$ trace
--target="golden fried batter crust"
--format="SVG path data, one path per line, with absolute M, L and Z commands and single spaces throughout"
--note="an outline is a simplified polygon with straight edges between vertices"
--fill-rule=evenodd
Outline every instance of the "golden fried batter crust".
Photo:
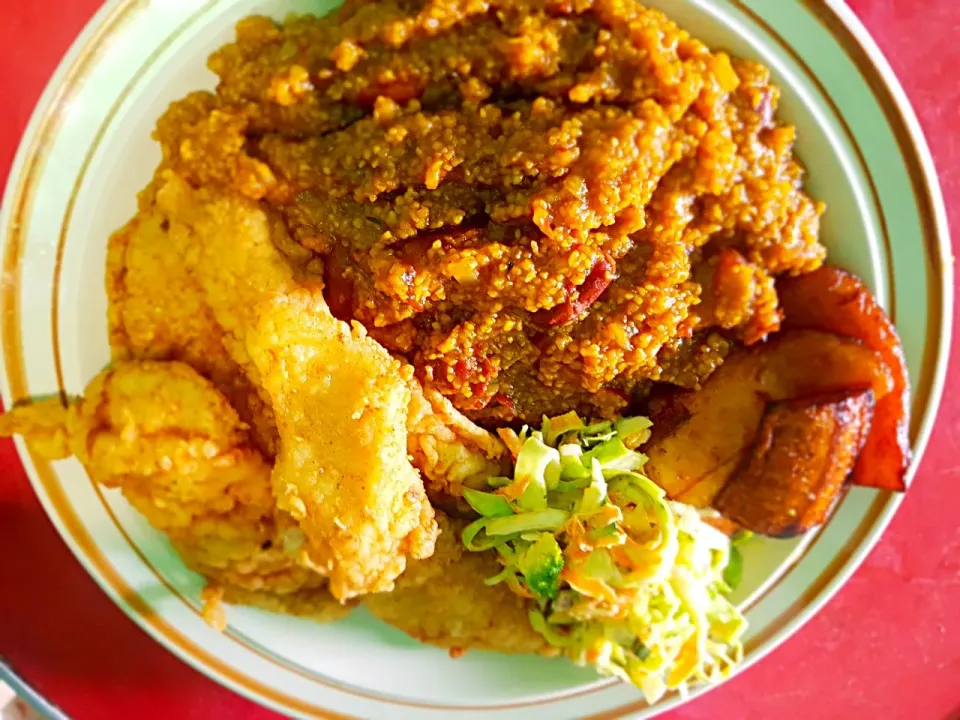
M 421 558 L 431 555 L 437 530 L 420 475 L 407 458 L 407 417 L 411 391 L 401 372 L 401 364 L 367 335 L 360 325 L 350 326 L 332 317 L 320 291 L 301 290 L 277 295 L 260 306 L 258 323 L 247 335 L 247 347 L 272 403 L 280 438 L 280 449 L 272 479 L 279 507 L 292 514 L 307 536 L 307 554 L 313 564 L 329 576 L 332 593 L 343 600 L 367 592 L 387 591 L 406 566 L 406 557 Z
M 411 562 L 409 568 L 398 580 L 394 592 L 365 596 L 363 603 L 374 615 L 421 641 L 455 650 L 474 648 L 510 653 L 527 653 L 554 654 L 553 649 L 530 625 L 528 619 L 529 601 L 519 597 L 504 585 L 488 586 L 483 581 L 503 569 L 493 553 L 471 553 L 463 548 L 459 537 L 465 523 L 438 512 L 437 518 L 441 531 L 434 554 L 429 559 Z
M 65 406 L 57 399 L 16 408 L 0 417 L 0 435 L 22 434 L 36 451 L 53 460 L 75 454 L 95 482 L 121 490 L 126 498 L 152 525 L 169 536 L 188 566 L 217 583 L 250 591 L 267 591 L 281 594 L 325 585 L 325 578 L 297 562 L 286 547 L 297 542 L 298 532 L 290 519 L 277 512 L 270 486 L 270 466 L 250 440 L 246 427 L 222 394 L 188 365 L 179 362 L 133 361 L 116 364 L 93 379 L 82 397 Z
M 257 446 L 269 458 L 276 452 L 276 430 L 269 410 L 245 371 L 228 350 L 226 333 L 215 316 L 198 277 L 197 237 L 174 217 L 177 206 L 167 186 L 180 187 L 173 177 L 154 184 L 141 196 L 142 210 L 129 223 L 111 237 L 109 242 L 106 278 L 110 343 L 115 361 L 137 359 L 178 360 L 188 364 L 214 383 L 250 427 Z

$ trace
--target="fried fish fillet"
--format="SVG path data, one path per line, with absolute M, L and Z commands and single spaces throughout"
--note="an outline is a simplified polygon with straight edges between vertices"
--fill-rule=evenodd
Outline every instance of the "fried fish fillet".
M 188 365 L 177 362 L 141 361 L 120 363 L 102 372 L 90 382 L 83 396 L 65 406 L 58 398 L 23 406 L 0 415 L 0 437 L 21 433 L 38 453 L 53 460 L 75 455 L 84 465 L 93 480 L 105 486 L 119 488 L 130 503 L 156 528 L 167 534 L 189 567 L 238 594 L 268 591 L 280 595 L 316 589 L 314 604 L 325 606 L 327 620 L 343 616 L 347 610 L 322 589 L 325 579 L 313 570 L 298 564 L 286 547 L 296 543 L 299 533 L 291 519 L 277 512 L 270 486 L 270 467 L 250 441 L 247 430 L 222 394 Z
M 465 523 L 438 512 L 437 519 L 441 529 L 434 554 L 428 559 L 411 562 L 409 568 L 397 581 L 393 592 L 366 596 L 362 602 L 376 617 L 421 641 L 454 650 L 472 648 L 492 650 L 507 653 L 534 653 L 553 655 L 556 651 L 531 627 L 528 617 L 531 602 L 519 597 L 502 584 L 489 586 L 483 580 L 500 572 L 502 568 L 493 553 L 471 553 L 463 548 L 460 535 Z
M 279 431 L 280 449 L 273 475 L 274 491 L 280 507 L 297 519 L 307 538 L 307 555 L 319 570 L 329 574 L 331 592 L 341 600 L 369 592 L 387 591 L 405 567 L 407 558 L 425 558 L 433 552 L 437 526 L 419 474 L 407 457 L 407 417 L 411 394 L 400 363 L 355 324 L 351 326 L 332 317 L 320 291 L 303 289 L 276 296 L 259 306 L 259 322 L 247 335 L 247 348 L 270 397 Z
M 270 215 L 259 203 L 237 196 L 226 195 L 206 188 L 194 188 L 181 178 L 167 171 L 162 177 L 156 193 L 156 205 L 169 219 L 171 237 L 177 246 L 188 248 L 185 264 L 191 277 L 201 290 L 203 301 L 219 327 L 224 346 L 230 356 L 254 386 L 259 387 L 258 372 L 247 351 L 246 336 L 256 320 L 258 306 L 273 295 L 291 292 L 299 287 L 298 277 L 304 272 L 310 253 L 298 247 L 299 252 L 291 256 L 285 255 L 277 248 L 294 246 L 281 220 Z
M 257 367 L 251 361 L 245 338 L 255 321 L 257 308 L 271 297 L 288 294 L 307 284 L 317 291 L 322 271 L 292 239 L 281 221 L 270 216 L 258 202 L 193 186 L 169 171 L 160 178 L 155 195 L 157 207 L 167 221 L 169 240 L 174 248 L 190 248 L 175 260 L 172 276 L 185 272 L 199 290 L 204 308 L 216 326 L 216 332 L 233 363 L 247 378 L 252 386 L 262 388 Z M 507 451 L 497 437 L 472 423 L 437 392 L 423 390 L 415 379 L 410 378 L 411 402 L 407 419 L 410 451 L 431 493 L 459 497 L 461 485 L 498 473 Z M 183 329 L 190 329 L 187 322 L 181 322 Z M 269 405 L 269 397 L 260 394 Z M 262 434 L 275 437 L 275 432 Z
M 173 219 L 169 203 L 160 204 L 154 187 L 142 195 L 142 211 L 109 239 L 106 275 L 109 334 L 114 361 L 153 359 L 183 361 L 211 381 L 227 398 L 245 423 L 251 427 L 251 435 L 258 448 L 271 459 L 276 452 L 276 430 L 269 407 L 244 369 L 231 355 L 226 346 L 228 338 L 207 300 L 197 272 L 197 237 Z
M 383 471 L 377 464 L 352 468 L 353 484 L 336 490 L 351 498 L 349 531 L 337 527 L 349 516 L 329 510 L 325 494 L 314 492 L 318 483 L 301 467 L 295 486 L 308 490 L 299 499 L 314 509 L 303 513 L 291 504 L 307 534 L 306 554 L 321 572 L 334 574 L 333 588 L 343 598 L 371 590 L 383 590 L 402 569 L 406 558 L 430 554 L 432 532 L 422 485 L 439 497 L 459 497 L 461 486 L 498 472 L 506 453 L 499 439 L 465 419 L 440 394 L 425 392 L 377 343 L 333 319 L 321 296 L 319 269 L 289 237 L 284 225 L 252 200 L 192 186 L 170 171 L 160 171 L 138 219 L 111 241 L 111 323 L 114 345 L 132 356 L 183 357 L 227 394 L 265 455 L 289 458 L 278 471 L 293 476 L 292 447 L 305 437 L 362 437 L 348 430 L 355 425 L 380 434 L 386 446 L 384 458 L 393 458 L 402 470 Z M 260 322 L 259 309 L 295 296 L 311 298 L 315 332 L 349 340 L 363 367 L 391 368 L 372 375 L 382 387 L 390 387 L 382 413 L 369 413 L 361 419 L 293 412 L 278 423 L 278 397 L 291 409 L 304 393 L 268 384 L 262 374 L 277 358 L 262 354 L 256 363 L 251 356 L 263 343 L 250 337 Z M 346 385 L 337 376 L 356 377 L 350 361 L 326 373 L 335 382 L 334 398 Z M 350 453 L 315 458 L 325 473 L 329 464 Z M 422 482 L 406 458 L 407 452 L 424 474 Z M 330 548 L 325 544 L 337 537 L 346 538 L 342 547 Z M 288 494 L 286 479 L 274 484 Z M 405 442 L 398 449 L 389 444 L 399 438 Z M 284 493 L 279 495 L 280 507 L 287 507 Z M 326 354 L 336 356 L 338 345 Z M 290 323 L 306 321 L 290 316 Z
M 156 192 L 157 205 L 170 217 L 170 232 L 193 250 L 188 258 L 193 277 L 220 329 L 229 355 L 269 403 L 279 435 L 278 459 L 273 478 L 279 506 L 293 514 L 307 535 L 306 554 L 321 572 L 330 575 L 332 591 L 342 600 L 364 592 L 384 590 L 404 568 L 406 556 L 423 557 L 432 552 L 435 528 L 421 478 L 405 456 L 409 389 L 399 372 L 400 364 L 365 334 L 357 335 L 333 317 L 323 299 L 319 282 L 308 290 L 301 286 L 311 282 L 305 266 L 282 254 L 277 245 L 289 244 L 285 228 L 250 200 L 193 188 L 171 173 Z M 313 348 L 315 356 L 289 354 L 291 347 Z M 303 402 L 321 389 L 312 385 L 326 382 L 325 395 L 317 394 L 311 406 Z M 358 401 L 370 410 L 362 417 L 356 415 Z M 284 338 L 281 347 L 272 347 L 276 337 Z

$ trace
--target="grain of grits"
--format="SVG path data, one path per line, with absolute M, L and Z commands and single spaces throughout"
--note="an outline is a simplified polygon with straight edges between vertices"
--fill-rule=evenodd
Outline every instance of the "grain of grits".
M 817 230 L 823 207 L 802 192 L 802 170 L 792 155 L 794 130 L 774 121 L 779 94 L 766 68 L 712 51 L 659 13 L 626 0 L 413 0 L 401 2 L 352 2 L 329 18 L 292 17 L 282 25 L 254 16 L 238 24 L 236 41 L 214 53 L 209 66 L 221 78 L 216 93 L 197 93 L 173 105 L 157 126 L 166 164 L 194 184 L 224 187 L 272 206 L 298 242 L 325 260 L 328 299 L 336 314 L 360 320 L 377 340 L 411 360 L 423 384 L 437 388 L 472 418 L 491 424 L 573 410 L 589 415 L 613 415 L 661 381 L 696 387 L 723 359 L 731 342 L 755 342 L 780 327 L 774 276 L 811 271 L 824 261 Z

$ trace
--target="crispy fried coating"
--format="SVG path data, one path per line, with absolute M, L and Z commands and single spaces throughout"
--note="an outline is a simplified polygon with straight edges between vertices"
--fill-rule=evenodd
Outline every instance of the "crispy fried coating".
M 284 594 L 299 590 L 321 588 L 326 580 L 314 571 L 298 564 L 286 548 L 297 543 L 299 533 L 292 521 L 277 512 L 270 486 L 270 467 L 252 443 L 237 414 L 218 390 L 189 366 L 180 362 L 130 361 L 110 367 L 92 380 L 82 397 L 65 406 L 57 399 L 16 408 L 0 417 L 0 435 L 22 434 L 37 452 L 52 460 L 76 455 L 96 483 L 120 489 L 126 498 L 154 527 L 168 534 L 187 565 L 216 583 L 248 591 L 265 591 Z
M 279 455 L 273 486 L 277 493 L 259 499 L 287 523 L 287 536 L 306 540 L 297 549 L 299 560 L 330 579 L 339 599 L 389 588 L 409 558 L 426 557 L 432 550 L 435 528 L 423 484 L 441 498 L 459 497 L 462 486 L 499 471 L 506 454 L 498 438 L 467 421 L 442 395 L 424 391 L 388 352 L 360 331 L 335 321 L 321 298 L 320 269 L 289 236 L 282 222 L 258 202 L 209 188 L 196 188 L 170 170 L 161 170 L 141 199 L 141 213 L 110 239 L 107 278 L 111 340 L 116 358 L 181 359 L 213 383 L 247 426 L 264 474 L 269 474 L 268 462 Z M 257 539 L 269 545 L 263 530 L 241 529 L 235 534 L 250 539 L 249 547 L 235 552 L 228 524 L 219 520 L 221 498 L 211 495 L 196 499 L 198 518 L 180 524 L 196 534 L 174 539 L 197 566 L 209 569 L 208 575 L 256 591 L 253 581 L 225 577 Z M 158 488 L 151 482 L 126 481 L 124 487 L 133 505 L 155 522 Z M 110 477 L 109 469 L 90 458 L 91 475 Z M 316 343 L 333 342 L 312 356 L 293 349 L 316 348 Z M 253 553 L 263 563 L 275 548 Z M 144 448 L 147 459 L 159 448 Z M 335 480 L 340 472 L 350 483 Z M 178 496 L 177 510 L 187 498 Z M 153 523 L 165 530 L 173 525 Z
M 193 187 L 169 172 L 156 192 L 157 205 L 169 215 L 171 236 L 182 238 L 181 244 L 192 249 L 187 259 L 206 304 L 222 332 L 222 342 L 232 360 L 266 399 L 273 414 L 284 412 L 286 417 L 274 417 L 280 436 L 275 483 L 280 508 L 291 510 L 307 534 L 306 554 L 322 573 L 330 573 L 332 590 L 343 600 L 371 589 L 382 590 L 403 570 L 406 555 L 421 557 L 431 553 L 433 529 L 431 513 L 418 472 L 406 461 L 406 423 L 410 392 L 399 374 L 399 365 L 383 348 L 364 336 L 351 343 L 350 331 L 331 316 L 317 282 L 312 290 L 297 290 L 311 281 L 299 255 L 292 260 L 277 248 L 285 245 L 286 230 L 251 200 Z M 296 407 L 311 389 L 311 377 L 285 377 L 286 369 L 275 353 L 264 353 L 264 319 L 297 296 L 310 305 L 299 318 L 288 312 L 268 331 L 302 337 L 308 347 L 315 342 L 333 342 L 304 372 L 321 371 L 344 352 L 343 363 L 317 376 L 330 378 L 327 399 L 311 407 Z M 325 476 L 336 477 L 338 454 L 317 456 L 312 464 L 304 465 L 302 438 L 335 436 L 344 429 L 344 459 L 351 455 L 345 448 L 358 447 L 357 464 L 345 471 L 350 485 L 323 487 Z M 370 396 L 368 406 L 385 412 L 356 419 L 337 413 L 340 401 L 353 402 L 367 389 L 384 389 L 384 397 Z M 297 498 L 312 509 L 309 514 L 289 499 L 291 485 L 304 491 Z M 371 447 L 382 443 L 382 463 L 364 464 L 362 459 L 379 455 Z M 353 387 L 354 378 L 369 370 L 372 384 Z M 329 501 L 332 490 L 345 500 L 338 511 Z M 363 438 L 363 447 L 349 444 Z
M 70 439 L 66 426 L 68 409 L 60 397 L 53 397 L 27 404 L 20 405 L 0 415 L 0 437 L 11 437 L 15 435 L 21 435 L 28 441 L 32 450 L 42 457 L 49 460 L 61 460 L 71 456 Z
M 224 586 L 222 600 L 230 604 L 246 605 L 270 612 L 282 613 L 304 618 L 323 623 L 332 622 L 346 617 L 353 608 L 353 603 L 342 603 L 334 598 L 326 587 L 305 588 L 285 594 L 278 594 L 272 590 L 252 590 L 232 585 Z
M 279 295 L 260 306 L 257 326 L 247 335 L 247 347 L 273 404 L 280 437 L 280 451 L 272 478 L 279 506 L 297 519 L 307 538 L 307 553 L 312 562 L 329 576 L 332 593 L 343 600 L 366 592 L 388 591 L 405 566 L 407 557 L 422 558 L 431 555 L 437 530 L 420 476 L 407 457 L 407 417 L 411 393 L 399 362 L 356 325 L 351 326 L 333 318 L 320 292 L 304 289 Z
M 187 226 L 175 219 L 176 201 L 169 189 L 180 189 L 174 178 L 167 178 L 143 193 L 141 212 L 109 239 L 106 276 L 110 343 L 115 361 L 135 359 L 176 360 L 188 364 L 213 383 L 227 398 L 250 429 L 256 445 L 269 458 L 276 453 L 276 429 L 269 408 L 241 365 L 228 350 L 229 337 L 215 316 L 198 276 L 205 267 L 198 262 L 198 239 Z
M 274 294 L 290 292 L 299 286 L 295 278 L 310 254 L 302 250 L 292 258 L 285 256 L 277 245 L 292 246 L 282 222 L 270 216 L 258 203 L 242 197 L 228 195 L 204 188 L 195 189 L 181 178 L 169 172 L 163 174 L 156 196 L 157 205 L 170 219 L 170 234 L 178 245 L 190 248 L 186 260 L 191 276 L 200 289 L 204 303 L 220 328 L 223 343 L 229 355 L 254 386 L 259 386 L 257 369 L 251 361 L 246 345 L 246 334 L 255 322 L 258 305 Z
M 196 189 L 172 172 L 162 170 L 149 193 L 144 193 L 141 213 L 111 238 L 108 265 L 111 341 L 117 357 L 180 359 L 196 368 L 226 395 L 249 425 L 260 449 L 270 458 L 276 453 L 276 428 L 268 398 L 260 391 L 258 372 L 248 354 L 244 337 L 254 322 L 257 306 L 270 296 L 319 282 L 319 267 L 309 262 L 309 254 L 291 240 L 282 222 L 271 216 L 256 202 L 204 188 Z M 494 435 L 474 425 L 437 392 L 425 392 L 411 379 L 409 450 L 432 493 L 457 497 L 462 483 L 497 471 L 505 449 Z
M 427 489 L 433 498 L 460 498 L 464 486 L 479 488 L 487 477 L 504 474 L 511 458 L 499 437 L 478 426 L 458 411 L 448 399 L 436 390 L 426 390 L 413 378 L 410 382 L 411 397 L 408 421 L 408 451 L 415 465 L 423 473 Z
M 465 523 L 438 512 L 437 517 L 441 530 L 433 557 L 411 563 L 407 571 L 398 579 L 394 592 L 366 596 L 362 602 L 375 616 L 420 641 L 455 650 L 474 648 L 510 653 L 555 654 L 554 650 L 531 626 L 528 620 L 529 602 L 519 597 L 502 584 L 488 587 L 483 580 L 500 572 L 502 568 L 494 553 L 471 553 L 463 548 L 460 535 Z

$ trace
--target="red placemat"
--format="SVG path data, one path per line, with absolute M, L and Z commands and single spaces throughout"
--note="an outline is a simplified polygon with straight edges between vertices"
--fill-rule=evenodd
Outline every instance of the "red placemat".
M 668 716 L 671 720 L 857 718 L 944 720 L 960 716 L 960 396 L 949 390 L 960 387 L 960 367 L 953 367 L 935 432 L 911 491 L 887 534 L 862 568 L 823 612 L 768 658 L 715 691 Z M 61 542 L 34 496 L 11 443 L 0 441 L 0 654 L 41 694 L 76 720 L 135 717 L 145 719 L 273 718 L 271 714 L 205 678 L 149 639 L 106 598 Z M 938 166 L 952 226 L 960 228 L 960 84 L 955 73 L 960 64 L 960 3 L 956 0 L 851 0 L 850 4 L 883 47 L 920 116 Z M 63 52 L 99 5 L 98 0 L 9 0 L 3 4 L 0 26 L 0 177 L 5 177 L 33 106 Z

